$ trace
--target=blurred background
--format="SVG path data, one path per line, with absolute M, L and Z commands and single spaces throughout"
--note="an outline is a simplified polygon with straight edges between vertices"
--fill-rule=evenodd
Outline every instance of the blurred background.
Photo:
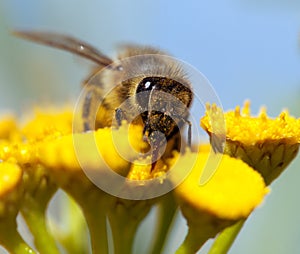
M 270 115 L 277 116 L 283 108 L 288 108 L 292 115 L 300 118 L 300 2 L 296 0 L 260 1 L 241 0 L 213 1 L 187 1 L 177 2 L 169 0 L 161 1 L 156 0 L 148 1 L 133 0 L 129 1 L 101 1 L 55 0 L 33 1 L 2 0 L 0 7 L 0 113 L 14 112 L 21 115 L 34 105 L 58 105 L 73 101 L 80 93 L 80 83 L 88 74 L 91 64 L 87 61 L 63 52 L 14 38 L 10 33 L 13 29 L 26 29 L 58 32 L 75 36 L 88 42 L 109 55 L 114 55 L 117 44 L 131 42 L 156 46 L 193 65 L 209 79 L 220 99 L 225 111 L 243 103 L 245 99 L 250 99 L 252 104 L 252 112 L 256 113 L 262 105 L 266 106 Z M 272 186 L 272 191 L 263 205 L 252 214 L 230 251 L 231 254 L 244 253 L 270 253 L 274 254 L 289 253 L 300 253 L 300 201 L 299 197 L 300 187 L 299 159 L 296 159 L 284 174 Z M 173 253 L 181 242 L 186 228 L 184 220 L 178 218 L 176 230 L 172 234 L 165 253 Z

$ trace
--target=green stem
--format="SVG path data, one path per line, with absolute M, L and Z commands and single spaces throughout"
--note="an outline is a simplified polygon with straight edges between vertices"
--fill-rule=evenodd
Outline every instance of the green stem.
M 63 246 L 67 253 L 78 254 L 85 253 L 89 253 L 89 248 L 88 229 L 85 220 L 83 216 L 82 211 L 76 202 L 68 195 L 62 197 L 61 217 L 61 221 L 63 221 L 67 228 L 67 230 L 61 230 L 62 228 L 56 226 L 58 225 L 53 224 L 54 228 L 54 233 L 62 246 Z
M 151 253 L 162 253 L 162 251 L 166 242 L 170 227 L 172 223 L 176 212 L 177 206 L 172 194 L 167 194 L 162 200 L 158 208 L 159 210 L 157 227 L 155 232 L 155 236 L 154 243 L 152 246 L 150 254 Z
M 114 221 L 110 220 L 110 224 L 112 229 L 113 238 L 114 246 L 114 253 L 117 254 L 128 254 L 132 253 L 133 243 L 134 243 L 134 239 L 138 224 L 126 221 L 121 222 L 123 221 L 118 220 L 118 221 L 114 220 Z
M 92 249 L 92 253 L 95 254 L 104 254 L 108 253 L 108 242 L 107 235 L 106 218 L 106 214 L 103 212 L 101 212 L 101 208 L 99 209 L 95 209 L 95 207 L 87 208 L 89 207 L 84 207 L 82 206 L 83 213 L 85 217 L 89 230 L 91 242 Z
M 35 254 L 36 252 L 30 247 L 27 244 L 22 238 L 16 229 L 16 224 L 15 220 L 13 220 L 7 219 L 9 220 L 1 221 L 0 224 L 1 222 L 0 233 L 0 241 L 1 245 L 7 249 L 10 253 L 21 254 Z
M 64 190 L 75 200 L 80 207 L 87 224 L 89 230 L 92 253 L 95 254 L 107 254 L 109 251 L 108 247 L 107 230 L 107 223 L 106 218 L 107 210 L 112 199 L 112 197 L 95 186 L 85 177 L 83 173 L 71 178 L 72 180 L 72 184 L 68 184 L 64 186 Z M 82 189 L 78 188 L 78 186 L 82 186 Z
M 245 219 L 238 221 L 237 223 L 225 229 L 218 235 L 211 248 L 208 254 L 226 254 L 229 250 L 237 236 L 243 226 L 245 222 Z
M 207 241 L 207 233 L 206 235 L 205 231 L 203 235 L 196 234 L 199 232 L 193 232 L 194 230 L 190 228 L 189 229 L 188 233 L 184 241 L 178 249 L 177 248 L 176 254 L 192 254 L 196 253 L 201 246 Z
M 45 214 L 45 210 L 44 206 L 38 203 L 30 198 L 26 198 L 26 207 L 22 208 L 21 212 L 31 232 L 34 237 L 34 242 L 37 249 L 41 253 L 58 254 L 60 253 L 56 245 L 56 243 L 53 237 L 49 232 L 47 227 Z
M 129 200 L 117 199 L 114 204 L 109 211 L 108 216 L 113 236 L 114 248 L 114 254 L 129 254 L 133 252 L 133 246 L 137 229 L 141 222 L 148 214 L 153 203 L 146 200 Z

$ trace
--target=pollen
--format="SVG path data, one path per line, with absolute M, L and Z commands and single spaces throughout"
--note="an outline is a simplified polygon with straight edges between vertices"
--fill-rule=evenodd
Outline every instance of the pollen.
M 60 110 L 55 109 L 42 111 L 41 109 L 36 109 L 34 113 L 34 118 L 28 121 L 24 126 L 21 131 L 23 135 L 29 140 L 42 140 L 45 138 L 52 138 L 72 133 L 72 125 L 73 115 L 72 110 L 68 108 L 64 110 L 60 109 Z

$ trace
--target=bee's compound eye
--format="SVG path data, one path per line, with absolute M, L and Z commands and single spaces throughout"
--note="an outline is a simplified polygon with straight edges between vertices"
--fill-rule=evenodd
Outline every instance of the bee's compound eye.
M 148 105 L 150 94 L 151 91 L 157 89 L 159 89 L 159 80 L 157 80 L 157 77 L 146 77 L 148 78 L 144 78 L 138 85 L 136 89 L 136 99 L 138 103 L 141 107 L 145 109 Z
M 158 82 L 157 78 L 155 77 L 149 77 L 145 78 L 141 81 L 137 87 L 136 93 L 144 92 L 153 90 L 154 89 L 155 89 Z

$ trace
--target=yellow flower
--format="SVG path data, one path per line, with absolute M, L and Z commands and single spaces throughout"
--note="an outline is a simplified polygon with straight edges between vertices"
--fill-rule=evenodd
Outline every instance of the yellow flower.
M 18 213 L 24 196 L 23 176 L 23 172 L 21 168 L 16 164 L 12 161 L 6 162 L 0 160 L 0 244 L 5 248 L 11 253 L 35 253 L 24 241 L 17 230 L 17 226 L 16 219 Z
M 42 252 L 46 252 L 46 247 L 49 252 L 57 253 L 57 248 L 53 239 L 49 234 L 45 219 L 48 203 L 57 189 L 57 185 L 53 180 L 47 169 L 39 163 L 37 151 L 37 143 L 46 138 L 53 138 L 58 131 L 51 128 L 59 117 L 52 116 L 52 119 L 45 117 L 49 122 L 38 121 L 34 119 L 28 122 L 26 127 L 22 127 L 17 125 L 12 129 L 9 136 L 2 136 L 0 143 L 0 159 L 6 163 L 13 163 L 22 170 L 22 176 L 19 183 L 22 187 L 22 197 L 15 201 L 15 205 L 17 206 L 16 213 L 21 212 L 30 230 L 35 237 L 35 246 Z M 15 251 L 13 247 L 16 244 L 12 236 L 12 240 L 6 239 L 3 244 L 14 253 Z M 17 232 L 12 231 L 16 238 L 20 243 L 20 245 L 26 245 L 19 236 Z M 11 224 L 8 228 L 16 228 L 15 218 L 11 218 Z M 0 124 L 2 126 L 9 123 L 3 120 Z M 57 121 L 59 126 L 61 121 Z M 26 250 L 30 247 L 25 246 Z M 38 116 L 39 120 L 42 117 Z M 48 132 L 44 131 L 48 129 Z M 47 241 L 47 247 L 45 244 Z
M 0 162 L 0 217 L 7 216 L 12 213 L 16 216 L 18 212 L 19 207 L 20 199 L 23 193 L 21 183 L 22 185 L 22 175 L 23 173 L 20 167 L 14 163 L 10 162 Z
M 205 167 L 211 167 L 216 166 L 208 159 L 210 155 L 209 151 L 201 151 L 199 154 L 190 152 L 179 158 L 172 170 L 179 168 L 183 168 L 191 161 L 195 161 L 193 168 L 187 177 L 175 190 L 175 194 L 182 212 L 186 219 L 189 226 L 189 232 L 182 247 L 189 251 L 186 253 L 195 253 L 207 239 L 213 237 L 224 228 L 243 218 L 247 218 L 252 211 L 261 203 L 265 195 L 268 191 L 261 176 L 245 163 L 238 159 L 232 158 L 226 155 L 215 155 L 215 159 L 221 160 L 214 174 L 206 184 L 202 185 L 199 184 L 201 175 Z
M 17 130 L 17 124 L 14 117 L 12 116 L 5 116 L 7 117 L 2 117 L 2 119 L 0 121 L 1 122 L 0 127 L 0 139 L 5 139 L 9 140 L 13 138 L 12 137 Z
M 233 157 L 240 158 L 252 167 L 261 173 L 264 178 L 266 183 L 269 184 L 278 177 L 287 166 L 291 162 L 298 152 L 300 140 L 300 120 L 290 116 L 287 111 L 283 112 L 274 119 L 268 117 L 265 109 L 262 109 L 258 117 L 254 117 L 250 115 L 250 105 L 247 101 L 241 111 L 239 106 L 234 111 L 230 111 L 224 114 L 226 126 L 226 143 L 224 152 Z M 215 115 L 220 115 L 220 109 L 214 106 L 207 106 L 206 115 L 202 118 L 201 123 L 202 127 L 207 131 L 210 136 L 214 135 L 211 125 L 211 119 L 216 119 Z
M 67 107 L 64 109 L 48 109 L 43 111 L 40 109 L 35 109 L 34 118 L 26 123 L 20 131 L 27 140 L 42 140 L 46 138 L 58 137 L 64 135 L 72 133 L 72 126 L 73 114 L 71 108 Z

